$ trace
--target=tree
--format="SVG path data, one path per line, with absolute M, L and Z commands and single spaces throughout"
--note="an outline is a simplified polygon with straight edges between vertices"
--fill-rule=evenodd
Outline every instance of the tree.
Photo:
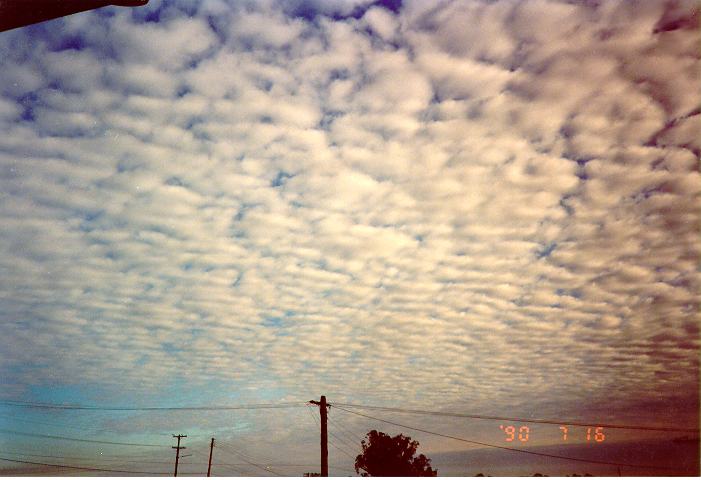
M 417 476 L 437 476 L 437 471 L 431 468 L 431 460 L 421 453 L 417 458 L 415 455 L 419 442 L 400 434 L 392 438 L 385 433 L 372 430 L 367 434 L 365 439 L 361 442 L 363 453 L 357 456 L 355 462 L 355 470 L 363 476 L 400 476 L 404 477 Z

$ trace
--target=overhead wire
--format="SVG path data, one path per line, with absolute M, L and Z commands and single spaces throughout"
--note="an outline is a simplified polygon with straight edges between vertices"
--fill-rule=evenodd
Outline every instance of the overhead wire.
M 329 429 L 327 432 L 330 436 L 331 435 L 344 445 L 346 447 L 353 451 L 354 450 L 358 448 L 358 447 L 342 437 L 334 433 Z
M 694 433 L 698 433 L 699 429 L 670 427 L 663 427 L 643 425 L 610 424 L 604 423 L 575 421 L 571 420 L 535 419 L 515 417 L 507 417 L 456 413 L 433 411 L 405 409 L 393 407 L 382 407 L 348 403 L 334 402 L 328 405 L 340 407 L 342 406 L 351 408 L 377 410 L 400 413 L 429 415 L 487 420 L 512 421 L 517 422 L 560 425 L 589 426 L 598 426 L 607 428 L 671 432 Z
M 23 417 L 18 417 L 14 415 L 10 415 L 5 413 L 0 413 L 0 417 L 8 419 L 15 422 L 37 424 L 37 425 L 50 426 L 65 429 L 84 431 L 84 428 L 73 425 L 54 423 L 45 422 L 34 420 L 27 419 Z
M 234 467 L 240 466 L 234 463 L 230 463 L 212 462 L 212 467 L 227 467 L 223 469 L 225 470 L 229 469 L 235 471 L 237 474 L 246 476 L 246 473 L 242 470 Z M 212 474 L 213 476 L 216 472 L 214 468 L 212 468 Z M 203 464 L 208 466 L 209 462 Z M 215 442 L 215 448 L 218 446 Z
M 159 472 L 137 471 L 130 470 L 108 469 L 96 467 L 77 466 L 62 464 L 52 464 L 40 462 L 34 462 L 21 460 L 11 459 L 0 456 L 0 460 L 9 462 L 34 465 L 45 466 L 78 470 L 107 472 L 112 473 L 130 473 L 147 475 L 169 475 L 169 472 Z
M 472 444 L 493 448 L 533 455 L 567 460 L 586 463 L 607 465 L 662 470 L 676 470 L 672 468 L 649 465 L 630 464 L 595 460 L 591 460 L 532 451 L 480 442 L 463 438 L 431 431 L 412 426 L 407 425 L 372 416 L 357 412 L 341 407 L 336 404 L 335 408 L 339 409 L 352 414 L 383 422 L 389 424 L 429 434 Z
M 315 463 L 313 464 L 297 464 L 289 463 L 291 464 L 285 463 L 275 463 L 270 466 L 283 467 L 318 467 L 319 465 Z M 347 467 L 342 466 L 333 464 L 329 464 L 329 468 L 331 469 L 344 470 L 349 472 L 353 472 L 355 471 Z M 231 465 L 230 463 L 226 465 Z M 232 465 L 237 465 L 236 463 Z
M 331 440 L 327 438 L 328 443 L 335 447 L 338 450 L 344 454 L 352 460 L 355 461 L 356 457 L 355 456 L 344 449 L 340 447 Z M 333 437 L 339 439 L 335 435 L 331 434 Z
M 457 413 L 375 406 L 330 401 L 329 406 L 349 413 L 401 427 L 477 445 L 541 456 L 582 462 L 620 466 L 668 470 L 668 468 L 648 465 L 640 465 L 584 459 L 536 452 L 475 441 L 405 425 L 344 408 L 365 409 L 407 414 L 431 415 L 449 417 L 562 425 L 589 426 L 594 425 L 607 428 L 672 432 L 698 433 L 698 429 L 642 425 L 613 424 L 567 420 L 537 419 Z M 222 406 L 141 407 L 108 407 L 89 405 L 70 405 L 20 401 L 2 400 L 0 404 L 7 406 L 37 409 L 79 410 L 102 411 L 178 411 L 182 410 L 199 411 L 268 409 L 273 408 L 288 408 L 306 406 L 318 426 L 319 422 L 308 402 L 286 402 L 263 404 L 249 404 Z M 0 429 L 2 433 L 40 438 L 111 445 L 164 448 L 170 445 L 121 442 L 43 434 Z M 280 476 L 282 475 L 245 458 L 243 454 L 230 447 L 239 456 L 249 464 Z M 60 425 L 13 417 L 16 421 L 56 426 Z M 351 445 L 345 440 L 329 430 L 331 436 L 346 446 Z M 333 419 L 329 421 L 338 428 L 356 437 L 356 435 L 343 427 Z M 351 458 L 356 458 L 330 440 L 332 446 Z M 66 424 L 61 427 L 73 428 Z M 75 468 L 72 466 L 62 466 L 66 468 Z
M 283 402 L 271 404 L 249 404 L 225 406 L 187 406 L 159 407 L 155 406 L 149 407 L 115 406 L 74 405 L 31 402 L 11 401 L 1 400 L 0 405 L 17 407 L 41 409 L 74 410 L 107 411 L 205 411 L 228 410 L 246 410 L 265 409 L 288 408 L 300 407 L 306 404 L 306 402 Z
M 0 417 L 8 418 L 12 421 L 16 421 L 22 423 L 34 424 L 53 427 L 64 429 L 68 429 L 85 433 L 86 428 L 73 425 L 54 423 L 31 420 L 23 418 L 19 418 L 13 415 L 8 415 L 0 412 Z M 144 434 L 152 435 L 165 436 L 171 437 L 173 435 L 171 434 L 153 433 L 149 432 Z M 100 431 L 105 431 L 105 429 L 101 428 Z
M 328 428 L 327 433 L 340 442 L 346 447 L 350 448 L 353 452 L 357 447 L 349 442 L 343 438 L 337 435 L 329 429 Z M 348 456 L 352 456 L 352 454 L 346 452 Z M 355 459 L 354 455 L 352 458 Z
M 327 442 L 335 448 L 350 458 L 355 462 L 355 456 L 354 456 L 334 443 L 334 442 L 327 438 Z M 316 424 L 319 429 L 321 425 L 319 419 L 317 419 L 313 408 L 308 404 L 308 410 L 312 416 Z M 327 430 L 327 432 L 335 438 L 338 438 L 332 433 Z
M 0 451 L 0 454 L 15 455 L 31 457 L 48 458 L 57 458 L 73 460 L 103 460 L 117 462 L 123 460 L 137 460 L 141 463 L 171 463 L 173 462 L 150 461 L 142 460 L 142 458 L 147 458 L 133 455 L 103 455 L 101 454 L 93 457 L 83 456 L 48 455 L 42 454 L 13 451 Z
M 122 466 L 132 466 L 136 464 L 162 464 L 173 465 L 173 460 L 165 461 L 159 461 L 153 460 L 154 451 L 147 453 L 133 453 L 118 455 L 108 455 L 106 456 L 101 453 L 97 458 L 87 458 L 90 460 L 103 462 L 105 461 L 110 462 L 108 466 L 112 469 L 119 468 Z M 125 473 L 138 473 L 140 472 L 125 471 Z M 180 457 L 182 460 L 183 456 Z
M 115 445 L 126 446 L 155 447 L 162 448 L 169 447 L 169 445 L 135 443 L 133 443 L 108 441 L 92 439 L 79 438 L 45 434 L 41 434 L 25 432 L 21 432 L 3 429 L 0 429 L 0 432 L 13 435 L 17 435 L 51 439 L 89 443 Z
M 318 467 L 318 464 L 307 464 L 285 463 L 272 463 L 268 466 L 277 467 Z M 244 466 L 249 464 L 243 463 L 221 463 L 213 462 L 211 466 Z M 329 464 L 329 468 L 348 471 L 349 472 L 355 472 L 350 468 L 334 464 Z M 205 463 L 200 464 L 203 465 L 207 465 L 206 461 Z M 197 465 L 200 465 L 198 462 Z
M 237 454 L 235 450 L 231 449 L 229 453 L 234 452 L 235 455 L 237 455 L 247 464 L 257 468 L 269 474 L 273 473 L 271 474 L 278 476 L 285 476 L 280 473 L 275 471 L 269 467 L 249 460 L 243 455 Z M 224 447 L 225 450 L 229 450 L 228 448 Z
M 226 463 L 212 462 L 212 467 L 217 466 L 224 466 L 229 467 L 237 473 L 245 476 L 246 472 L 232 467 L 241 466 L 239 465 L 230 463 Z M 202 450 L 198 447 L 188 447 L 196 454 L 194 455 L 199 455 L 209 460 L 209 452 Z M 213 458 L 217 457 L 216 451 L 222 442 L 221 440 L 215 439 L 214 453 Z M 209 461 L 205 462 L 188 462 L 188 465 L 208 465 Z M 211 470 L 214 472 L 214 469 Z
M 329 415 L 328 420 L 338 428 L 344 432 L 349 436 L 352 437 L 359 442 L 361 442 L 365 439 L 349 429 L 345 427 L 336 419 Z
M 312 409 L 311 405 L 307 404 L 307 409 L 312 417 L 317 426 L 320 427 L 320 424 L 318 419 L 317 418 L 313 408 Z
M 279 473 L 268 467 L 248 460 L 244 457 L 249 456 L 239 452 L 226 442 L 219 441 L 220 445 L 219 447 L 232 452 L 238 456 L 245 462 L 262 470 L 266 472 L 271 473 L 277 476 L 284 476 L 283 474 Z M 226 443 L 222 448 L 221 443 Z
M 185 453 L 180 455 L 179 466 L 184 467 L 191 467 L 195 468 L 201 465 L 207 465 L 208 462 L 203 463 L 197 462 L 191 462 L 185 459 L 196 455 L 198 458 L 203 457 L 208 459 L 209 453 L 202 450 L 201 451 L 199 447 L 195 447 L 191 445 L 188 445 L 184 447 L 185 449 Z M 182 474 L 198 474 L 198 473 L 188 472 L 181 470 Z M 203 474 L 199 472 L 199 476 L 203 476 Z
M 270 464 L 275 463 L 275 460 L 268 456 L 264 455 L 258 454 L 256 458 L 246 452 L 247 446 L 244 446 L 239 442 L 233 439 L 227 438 L 227 440 L 216 440 L 220 443 L 222 443 L 225 445 L 229 445 L 233 448 L 237 449 L 241 455 L 243 455 L 252 461 L 258 462 L 259 459 L 263 461 L 263 463 Z
M 275 464 L 278 461 L 268 457 L 259 456 L 259 458 L 262 458 L 265 462 L 266 464 L 271 465 Z M 272 442 L 263 440 L 261 441 L 260 439 L 255 442 L 258 443 L 263 443 L 269 445 L 275 446 Z M 243 447 L 239 442 L 237 448 L 241 449 L 245 448 L 249 448 L 247 447 Z M 228 443 L 229 442 L 234 442 L 236 441 L 232 438 L 227 438 Z M 306 407 L 310 407 L 308 402 L 304 402 Z M 309 410 L 309 408 L 306 409 Z
M 213 462 L 212 466 L 218 465 L 225 466 L 224 470 L 232 470 L 238 474 L 242 476 L 247 476 L 247 473 L 243 470 L 237 468 L 231 464 L 214 464 Z M 215 472 L 212 472 L 212 475 L 216 477 Z
M 489 420 L 510 421 L 562 425 L 591 426 L 595 425 L 607 428 L 671 432 L 697 433 L 700 429 L 641 425 L 615 424 L 592 422 L 586 422 L 563 419 L 536 419 L 519 417 L 497 416 L 410 409 L 365 405 L 352 403 L 335 402 L 327 404 L 331 406 L 336 405 L 359 409 L 367 409 L 401 413 L 429 415 Z M 252 404 L 213 406 L 184 406 L 162 407 L 157 406 L 147 407 L 78 405 L 10 400 L 0 400 L 0 405 L 41 409 L 108 411 L 181 411 L 185 410 L 194 411 L 239 410 L 267 409 L 300 407 L 308 404 L 308 402 L 300 401 L 294 401 L 263 404 Z M 41 422 L 29 420 L 19 420 L 35 423 Z
M 63 456 L 43 455 L 29 454 L 21 452 L 6 452 L 0 451 L 0 455 L 4 454 L 48 458 L 76 459 L 81 460 L 104 460 L 100 457 L 89 457 Z M 283 463 L 272 463 L 268 466 L 275 467 L 314 467 L 319 464 L 305 464 Z M 143 464 L 150 464 L 173 465 L 173 461 L 151 461 L 139 459 L 136 463 Z M 228 463 L 212 462 L 212 466 L 220 466 L 233 467 L 251 465 L 246 463 Z M 180 465 L 197 466 L 206 466 L 209 462 L 190 462 L 184 463 L 181 456 Z M 329 468 L 352 472 L 352 469 L 342 466 L 334 464 L 329 464 Z M 125 458 L 110 460 L 121 464 L 120 460 L 129 460 Z M 239 473 L 243 473 L 241 470 Z

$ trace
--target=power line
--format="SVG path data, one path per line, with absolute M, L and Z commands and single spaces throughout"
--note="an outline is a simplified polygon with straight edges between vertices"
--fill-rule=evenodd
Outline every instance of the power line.
M 313 407 L 312 407 L 308 404 L 307 403 L 308 410 L 318 428 L 320 425 L 318 418 L 317 420 L 315 413 L 314 415 Z
M 108 472 L 115 473 L 133 473 L 138 474 L 161 475 L 169 475 L 165 472 L 152 472 L 138 471 L 124 470 L 108 469 L 93 467 L 83 467 L 70 465 L 58 464 L 53 464 L 18 460 L 0 457 L 0 460 L 10 462 L 25 464 L 46 466 L 79 470 Z
M 14 415 L 4 414 L 6 413 L 0 413 L 0 417 L 9 419 L 12 421 L 23 423 L 30 423 L 40 425 L 56 427 L 64 429 L 67 429 L 84 431 L 84 428 L 78 427 L 74 425 L 71 425 L 55 423 L 43 422 L 35 420 L 30 420 L 23 417 L 18 417 Z
M 226 450 L 232 451 L 238 456 L 246 463 L 262 470 L 267 473 L 271 473 L 277 476 L 285 476 L 277 472 L 266 466 L 247 460 L 245 457 L 230 447 L 222 447 Z M 220 448 L 222 448 L 221 446 L 220 444 Z
M 198 447 L 189 446 L 189 451 L 190 449 L 191 454 L 187 456 L 194 455 L 203 456 L 204 458 L 208 458 L 208 452 L 205 452 Z M 207 464 L 206 462 L 202 464 Z
M 236 464 L 212 464 L 212 466 L 219 465 L 221 465 L 227 467 L 223 470 L 231 470 L 235 471 L 238 475 L 245 476 L 247 476 L 246 472 L 243 470 L 235 467 Z M 220 470 L 222 469 L 217 469 Z
M 162 448 L 169 447 L 166 445 L 133 443 L 119 442 L 105 441 L 90 439 L 86 439 L 53 435 L 42 434 L 23 432 L 19 432 L 10 430 L 0 429 L 0 432 L 4 433 L 17 435 L 51 439 L 72 441 L 90 443 L 115 445 L 149 447 L 157 447 Z
M 466 439 L 458 437 L 439 433 L 415 427 L 402 424 L 352 411 L 336 405 L 336 408 L 352 414 L 387 423 L 392 425 L 442 437 L 460 441 L 467 443 L 511 451 L 540 456 L 595 464 L 600 464 L 618 466 L 664 470 L 676 470 L 672 468 L 658 466 L 630 464 L 593 460 L 588 460 L 579 458 L 536 452 L 491 444 Z
M 30 420 L 22 417 L 18 417 L 11 415 L 0 413 L 0 417 L 9 419 L 13 422 L 15 421 L 21 423 L 27 423 L 40 425 L 54 427 L 62 429 L 68 429 L 78 431 L 85 433 L 86 427 L 78 427 L 74 425 L 63 424 L 59 423 L 53 423 Z M 152 433 L 147 433 L 150 435 L 166 436 L 170 437 L 172 434 Z M 92 424 L 91 427 L 95 427 L 95 424 Z M 207 436 L 205 434 L 199 436 Z M 100 429 L 104 431 L 106 429 Z M 192 435 L 197 436 L 199 435 Z
M 510 421 L 528 423 L 552 424 L 557 425 L 597 426 L 615 429 L 623 429 L 674 432 L 693 433 L 697 433 L 699 429 L 690 429 L 670 427 L 662 427 L 635 425 L 609 424 L 592 422 L 588 423 L 566 420 L 532 419 L 526 418 L 493 416 L 455 413 L 420 410 L 414 410 L 391 407 L 384 407 L 363 405 L 346 403 L 328 403 L 339 408 L 342 406 L 363 409 L 377 410 L 401 413 L 431 415 L 440 416 L 490 420 Z
M 318 467 L 318 464 L 306 464 L 284 463 L 273 463 L 269 465 L 271 466 L 280 468 L 291 467 Z M 329 464 L 329 468 L 332 469 L 354 473 L 356 472 L 352 469 L 344 466 Z M 212 463 L 212 466 L 244 466 L 248 464 L 242 463 Z M 200 465 L 207 465 L 207 463 L 203 463 Z M 243 473 L 240 470 L 239 473 Z
M 59 456 L 37 455 L 26 454 L 18 452 L 0 452 L 0 454 L 15 454 L 23 456 L 34 456 L 54 458 L 80 459 L 93 460 L 97 459 L 93 457 L 65 457 Z M 283 463 L 271 463 L 267 466 L 276 467 L 311 467 L 318 466 L 318 464 L 305 464 Z M 208 462 L 187 462 L 181 461 L 180 466 L 204 466 L 208 465 Z M 213 462 L 211 466 L 244 466 L 250 464 L 242 463 L 221 463 Z M 172 462 L 164 461 L 144 461 L 140 460 L 132 463 L 157 464 L 167 464 L 171 466 Z M 352 471 L 353 470 L 343 466 L 330 464 L 329 467 L 341 470 Z
M 46 455 L 14 451 L 0 451 L 0 454 L 4 454 L 33 457 L 48 458 L 59 458 L 73 460 L 105 460 L 119 464 L 122 464 L 127 461 L 132 464 L 136 463 L 141 464 L 172 465 L 173 461 L 166 461 L 146 460 L 138 459 L 134 460 L 133 456 L 126 457 L 124 456 L 101 456 L 97 457 L 73 456 Z M 318 464 L 273 463 L 268 466 L 277 467 L 311 467 L 318 466 Z M 211 466 L 220 466 L 233 467 L 249 465 L 245 463 L 223 463 L 213 462 Z M 353 469 L 339 465 L 330 464 L 329 468 L 355 473 Z M 206 462 L 181 462 L 181 466 L 203 466 L 209 464 Z M 192 452 L 205 456 L 208 454 L 190 446 Z M 243 470 L 238 470 L 231 468 L 240 474 L 244 475 Z
M 256 458 L 249 454 L 245 450 L 249 445 L 253 447 L 252 442 L 248 445 L 243 445 L 238 441 L 231 438 L 227 438 L 227 440 L 218 440 L 218 442 L 223 444 L 228 445 L 232 448 L 238 449 L 239 454 L 245 456 L 248 460 L 257 462 L 259 458 L 264 463 L 270 465 L 276 461 L 269 456 L 258 453 Z
M 4 454 L 45 458 L 57 458 L 73 460 L 104 460 L 112 462 L 119 462 L 123 460 L 136 461 L 140 463 L 159 463 L 172 464 L 172 462 L 151 461 L 143 460 L 145 458 L 153 458 L 143 456 L 139 457 L 135 455 L 126 454 L 120 455 L 100 455 L 91 457 L 81 456 L 48 455 L 33 453 L 10 451 L 0 451 L 0 454 Z
M 347 447 L 351 449 L 351 450 L 355 450 L 358 447 L 342 437 L 339 436 L 330 431 L 328 433 L 338 440 Z
M 192 456 L 192 454 L 203 457 L 208 459 L 209 455 L 209 452 L 205 452 L 199 449 L 199 447 L 188 447 L 191 454 L 186 457 Z M 190 466 L 192 467 L 208 465 L 208 462 L 193 462 L 183 461 L 181 456 L 181 466 Z M 199 476 L 203 476 L 200 472 Z
M 270 466 L 283 467 L 315 467 L 319 464 L 302 464 L 280 463 L 274 463 Z M 344 470 L 350 472 L 354 472 L 354 470 L 343 466 L 330 464 L 329 467 L 340 470 Z M 245 464 L 239 463 L 212 463 L 213 466 L 217 465 L 230 466 L 242 466 Z
M 345 450 L 340 447 L 329 439 L 327 439 L 328 443 L 341 452 L 353 460 L 355 460 L 354 456 Z M 319 428 L 320 426 L 320 421 L 316 417 L 314 410 L 310 405 L 306 405 L 309 407 L 308 410 L 314 421 Z M 329 431 L 328 433 L 335 438 L 339 439 L 334 433 Z
M 286 476 L 273 470 L 268 467 L 263 466 L 255 462 L 249 461 L 244 457 L 249 455 L 244 455 L 233 448 L 229 444 L 225 442 L 219 441 L 219 448 L 222 448 L 221 443 L 226 443 L 227 446 L 224 447 L 225 450 L 229 450 L 238 456 L 245 462 L 262 470 L 268 473 L 272 473 L 277 476 Z
M 334 418 L 329 417 L 329 421 L 333 424 L 340 430 L 341 430 L 358 441 L 358 442 L 362 442 L 363 438 L 358 435 L 350 430 L 346 428 L 336 420 L 332 419 Z
M 329 439 L 327 439 L 328 442 L 338 450 L 343 453 L 347 456 L 352 460 L 353 460 L 357 458 L 344 449 L 340 447 L 332 441 Z M 333 437 L 339 439 L 335 435 L 331 434 Z
M 349 442 L 343 438 L 335 434 L 329 430 L 328 433 L 339 441 L 345 446 L 351 449 L 351 451 L 354 451 L 357 447 Z M 355 459 L 355 456 L 351 458 Z M 348 452 L 346 452 L 349 456 Z
M 14 401 L 0 401 L 0 404 L 7 406 L 42 409 L 75 410 L 106 411 L 205 411 L 228 410 L 246 410 L 265 409 L 290 408 L 303 406 L 307 402 L 283 402 L 272 404 L 250 404 L 226 406 L 191 406 L 169 407 L 141 407 L 117 406 L 69 405 Z
M 391 407 L 385 407 L 346 403 L 329 403 L 330 406 L 342 406 L 363 409 L 377 410 L 401 413 L 429 415 L 490 420 L 509 421 L 561 425 L 590 426 L 594 425 L 614 429 L 624 429 L 671 432 L 696 433 L 699 429 L 639 425 L 607 424 L 567 420 L 535 419 L 515 417 L 508 417 L 457 413 L 406 409 Z M 0 400 L 0 404 L 7 406 L 41 409 L 107 411 L 212 411 L 270 409 L 299 407 L 307 404 L 307 402 L 283 402 L 272 404 L 249 404 L 226 406 L 191 406 L 169 407 L 131 407 L 125 406 L 117 407 L 85 405 L 71 405 L 5 400 Z M 23 420 L 34 423 L 40 423 L 35 421 Z
M 224 443 L 230 442 L 228 444 L 235 446 L 240 449 L 244 449 L 253 446 L 250 441 L 247 445 L 243 445 L 231 437 L 224 437 L 228 439 Z M 274 465 L 278 461 L 273 459 L 268 456 L 257 454 L 259 459 L 263 460 L 266 465 Z M 277 447 L 273 442 L 259 439 L 252 443 L 259 444 L 272 445 L 270 446 Z M 314 418 L 312 409 L 308 402 L 303 402 Z M 218 443 L 219 442 L 223 441 L 218 438 L 217 439 Z M 251 459 L 250 454 L 248 459 Z M 298 413 L 301 410 L 297 410 Z

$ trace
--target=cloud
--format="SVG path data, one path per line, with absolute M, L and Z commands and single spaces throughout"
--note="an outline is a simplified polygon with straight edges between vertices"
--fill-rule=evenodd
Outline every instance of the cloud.
M 391 41 L 395 38 L 398 27 L 398 22 L 395 16 L 385 9 L 378 7 L 372 7 L 366 11 L 361 20 L 366 23 L 373 33 L 385 41 Z
M 322 15 L 292 15 L 274 3 L 231 6 L 223 2 L 148 7 L 158 21 L 146 21 L 141 12 L 94 13 L 0 35 L 0 51 L 9 53 L 0 77 L 0 121 L 6 134 L 0 140 L 0 301 L 4 330 L 0 371 L 7 384 L 30 386 L 58 381 L 120 393 L 121 404 L 138 397 L 146 403 L 181 402 L 152 393 L 169 389 L 175 377 L 199 404 L 227 398 L 217 383 L 259 399 L 275 388 L 275 399 L 307 399 L 324 392 L 332 399 L 427 407 L 441 404 L 480 412 L 547 415 L 588 411 L 581 402 L 607 403 L 612 421 L 629 414 L 640 398 L 664 406 L 698 398 L 697 272 L 699 115 L 697 32 L 687 25 L 699 8 L 681 1 L 674 9 L 657 2 L 636 10 L 621 1 L 599 5 L 547 2 L 407 2 L 398 14 L 375 6 L 351 16 L 366 3 L 301 4 Z M 77 36 L 79 48 L 57 48 Z

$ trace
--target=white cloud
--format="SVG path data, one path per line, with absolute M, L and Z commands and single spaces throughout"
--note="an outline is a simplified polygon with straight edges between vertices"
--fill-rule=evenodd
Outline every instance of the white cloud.
M 130 20 L 126 14 L 116 16 L 110 26 L 107 40 L 118 53 L 120 59 L 125 63 L 144 63 L 161 68 L 166 71 L 171 71 L 187 67 L 187 63 L 199 59 L 215 46 L 217 41 L 214 32 L 209 28 L 204 19 L 198 18 L 176 18 L 164 23 L 137 24 Z
M 306 22 L 286 18 L 281 15 L 273 15 L 255 12 L 251 12 L 237 17 L 231 27 L 231 41 L 237 50 L 242 42 L 247 47 L 249 43 L 253 48 L 268 48 L 279 49 L 290 46 L 291 43 L 299 38 L 303 31 Z
M 137 14 L 86 15 L 92 22 L 67 19 L 35 40 L 23 29 L 0 37 L 0 52 L 19 45 L 0 73 L 0 121 L 6 133 L 0 140 L 0 308 L 7 327 L 0 345 L 0 370 L 9 385 L 26 385 L 79 376 L 82 382 L 148 399 L 152 389 L 166 391 L 176 372 L 199 404 L 210 396 L 231 403 L 220 391 L 199 389 L 206 380 L 248 393 L 251 398 L 303 398 L 325 393 L 334 399 L 428 407 L 438 401 L 476 411 L 549 414 L 579 408 L 583 389 L 592 401 L 607 401 L 611 412 L 628 411 L 641 397 L 674 404 L 679 393 L 697 399 L 696 260 L 698 256 L 698 96 L 694 30 L 652 31 L 666 14 L 658 4 L 633 11 L 625 2 L 598 7 L 548 2 L 407 3 L 399 15 L 373 7 L 359 19 L 286 17 L 276 5 L 212 3 L 168 6 L 161 23 L 140 22 Z M 84 44 L 79 50 L 59 50 L 63 35 L 79 35 Z M 342 2 L 321 10 L 348 15 L 360 3 Z M 392 45 L 367 35 L 367 28 Z
M 384 41 L 392 41 L 395 37 L 399 25 L 398 24 L 397 18 L 385 9 L 378 7 L 374 7 L 369 9 L 362 17 L 362 21 L 366 23 L 373 33 L 377 35 Z

